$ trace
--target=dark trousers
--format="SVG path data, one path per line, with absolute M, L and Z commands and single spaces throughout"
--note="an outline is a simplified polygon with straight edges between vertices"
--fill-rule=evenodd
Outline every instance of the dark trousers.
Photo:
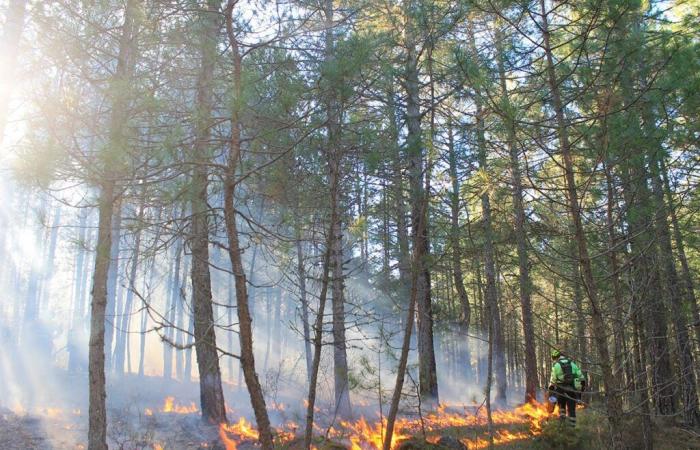
M 576 423 L 576 405 L 579 393 L 573 387 L 563 386 L 556 386 L 555 392 L 559 409 L 559 416 L 561 421 L 565 420 L 567 415 L 569 423 L 574 427 Z

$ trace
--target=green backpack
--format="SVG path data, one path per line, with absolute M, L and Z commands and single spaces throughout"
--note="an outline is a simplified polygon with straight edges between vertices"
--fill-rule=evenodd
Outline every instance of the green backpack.
M 575 379 L 574 375 L 571 361 L 567 359 L 562 359 L 558 361 L 563 373 L 563 380 L 561 383 L 562 385 L 573 386 Z

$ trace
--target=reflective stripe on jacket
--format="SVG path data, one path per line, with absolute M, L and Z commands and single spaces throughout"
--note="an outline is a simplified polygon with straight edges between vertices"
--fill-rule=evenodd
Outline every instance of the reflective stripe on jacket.
M 561 362 L 570 362 L 571 367 L 573 376 L 574 377 L 573 386 L 576 390 L 581 390 L 581 381 L 583 377 L 582 373 L 580 369 L 576 363 L 572 360 L 568 358 L 562 356 L 553 364 L 551 372 L 550 380 L 550 384 L 560 385 L 564 385 L 564 371 L 560 363 Z

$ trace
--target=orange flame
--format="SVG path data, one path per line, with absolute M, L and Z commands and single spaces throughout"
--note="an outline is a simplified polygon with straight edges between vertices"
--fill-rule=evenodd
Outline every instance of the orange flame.
M 191 402 L 189 406 L 184 406 L 175 404 L 175 400 L 173 396 L 166 397 L 164 405 L 161 411 L 166 413 L 188 414 L 197 412 L 198 410 L 194 402 Z
M 427 432 L 438 432 L 443 429 L 453 427 L 485 427 L 487 423 L 486 412 L 482 409 L 475 413 L 449 411 L 443 407 L 432 413 L 425 414 L 423 418 L 399 418 L 396 422 L 391 448 L 395 449 L 403 441 L 418 433 L 423 429 Z M 543 423 L 549 416 L 545 406 L 538 403 L 525 404 L 511 411 L 493 410 L 492 417 L 493 423 L 498 426 L 519 425 L 527 425 L 530 431 L 513 431 L 502 429 L 495 432 L 493 438 L 494 444 L 500 444 L 527 439 L 541 432 Z M 386 419 L 369 422 L 366 418 L 362 417 L 354 421 L 341 421 L 339 425 L 328 430 L 328 436 L 333 439 L 348 442 L 352 450 L 381 450 L 386 428 Z M 221 441 L 227 450 L 237 450 L 237 446 L 244 441 L 256 441 L 259 437 L 259 433 L 245 418 L 241 418 L 237 423 L 220 425 L 219 430 Z M 282 429 L 275 429 L 277 439 L 284 442 L 294 439 L 298 425 L 289 421 Z M 474 439 L 466 438 L 461 441 L 470 448 L 481 449 L 489 447 L 489 441 L 485 436 Z M 435 440 L 436 436 L 428 439 Z

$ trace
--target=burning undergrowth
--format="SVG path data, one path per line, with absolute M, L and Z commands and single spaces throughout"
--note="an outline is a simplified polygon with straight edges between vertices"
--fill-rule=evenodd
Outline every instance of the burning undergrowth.
M 125 450 L 198 450 L 211 448 L 230 450 L 256 448 L 258 433 L 243 411 L 227 408 L 230 423 L 220 425 L 217 429 L 202 422 L 199 409 L 194 402 L 169 395 L 157 402 L 157 406 L 143 406 L 143 401 L 118 409 L 112 408 L 109 435 L 113 448 Z M 402 442 L 417 438 L 436 444 L 443 435 L 456 436 L 468 449 L 488 448 L 486 410 L 481 406 L 449 405 L 420 416 L 402 416 L 397 421 L 392 448 L 398 448 Z M 320 408 L 315 429 L 315 448 L 326 448 L 324 442 L 354 450 L 368 450 L 381 449 L 387 420 L 377 417 L 362 416 L 354 420 L 335 421 Z M 45 407 L 29 411 L 18 411 L 30 428 L 41 429 L 42 442 L 50 443 L 46 448 L 83 449 L 86 415 L 83 410 L 72 408 Z M 494 441 L 496 445 L 528 439 L 540 432 L 548 414 L 542 405 L 524 405 L 512 410 L 493 411 Z M 271 407 L 271 415 L 276 426 L 274 432 L 276 443 L 290 449 L 301 448 L 303 428 L 303 410 L 297 410 L 284 402 Z M 40 446 L 24 448 L 44 448 Z M 140 398 L 146 401 L 147 395 Z

